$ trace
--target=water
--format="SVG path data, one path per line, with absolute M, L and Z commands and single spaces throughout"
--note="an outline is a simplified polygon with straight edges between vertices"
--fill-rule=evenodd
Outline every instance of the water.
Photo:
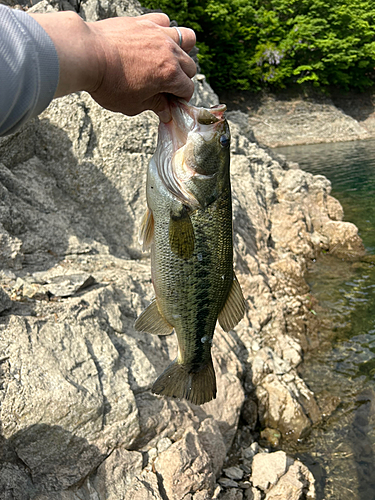
M 312 267 L 306 277 L 312 292 L 319 302 L 317 313 L 321 319 L 320 348 L 306 354 L 301 371 L 302 377 L 316 394 L 325 417 L 312 431 L 310 435 L 293 450 L 312 470 L 317 480 L 318 500 L 375 500 L 375 256 L 375 203 L 375 140 L 367 141 L 287 147 L 275 149 L 288 159 L 299 163 L 300 167 L 312 173 L 325 175 L 332 182 L 332 195 L 340 201 L 344 209 L 345 220 L 353 222 L 358 228 L 369 255 L 362 262 L 347 262 L 323 254 Z

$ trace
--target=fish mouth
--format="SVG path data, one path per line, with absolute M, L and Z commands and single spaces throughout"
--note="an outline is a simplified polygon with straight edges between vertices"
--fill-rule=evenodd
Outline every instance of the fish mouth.
M 212 132 L 212 136 L 223 123 L 225 119 L 224 114 L 227 108 L 225 104 L 214 105 L 209 108 L 191 106 L 185 101 L 181 99 L 170 99 L 170 107 L 172 118 L 168 125 L 171 124 L 170 131 L 175 151 L 186 143 L 189 132 L 200 132 L 208 126 Z
M 223 126 L 225 121 L 224 114 L 227 108 L 225 104 L 214 105 L 209 108 L 199 107 L 192 106 L 182 99 L 172 98 L 169 101 L 172 118 L 170 122 L 166 123 L 160 122 L 159 129 L 159 138 L 164 137 L 163 141 L 159 142 L 160 146 L 158 168 L 159 175 L 162 181 L 171 194 L 183 203 L 192 209 L 198 208 L 200 205 L 198 201 L 185 187 L 182 179 L 179 178 L 174 167 L 174 160 L 178 151 L 187 143 L 188 136 L 190 132 L 199 133 L 205 141 L 210 141 L 218 131 Z M 191 177 L 198 174 L 191 169 Z

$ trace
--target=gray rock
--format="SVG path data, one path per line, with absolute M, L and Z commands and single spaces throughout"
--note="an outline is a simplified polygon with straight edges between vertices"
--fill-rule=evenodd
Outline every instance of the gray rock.
M 227 490 L 219 497 L 220 499 L 221 500 L 242 500 L 243 498 L 243 494 L 241 490 L 233 488 L 231 488 Z
M 252 488 L 245 490 L 245 500 L 260 500 L 262 499 L 262 495 L 260 491 L 256 488 Z
M 6 310 L 9 310 L 12 306 L 12 302 L 10 298 L 3 288 L 0 287 L 0 313 L 1 313 Z
M 35 489 L 29 476 L 25 470 L 11 463 L 2 462 L 0 465 L 0 498 L 3 500 L 11 500 L 15 499 L 20 500 L 29 500 L 30 496 L 35 494 Z
M 218 480 L 218 481 L 220 485 L 224 488 L 238 488 L 238 483 L 232 479 L 225 477 L 223 477 Z
M 139 478 L 142 472 L 143 459 L 142 454 L 136 451 L 128 451 L 122 447 L 114 451 L 100 466 L 91 482 L 92 486 L 97 493 L 100 499 L 113 500 L 121 500 L 125 499 L 125 494 L 129 489 L 134 487 L 134 478 Z
M 365 116 L 371 115 L 367 121 L 361 117 L 355 118 L 361 105 L 360 99 L 353 96 L 354 105 L 357 109 L 357 112 L 345 113 L 343 103 L 336 104 L 336 97 L 314 98 L 303 96 L 296 96 L 274 95 L 265 93 L 264 95 L 257 94 L 253 97 L 249 96 L 241 103 L 241 107 L 247 111 L 249 123 L 253 130 L 256 138 L 260 143 L 273 147 L 285 145 L 319 143 L 364 139 L 371 137 L 374 133 L 374 118 L 371 114 L 373 109 L 369 109 Z
M 243 478 L 244 472 L 238 467 L 235 466 L 233 467 L 223 469 L 224 474 L 229 478 L 235 480 L 240 480 Z

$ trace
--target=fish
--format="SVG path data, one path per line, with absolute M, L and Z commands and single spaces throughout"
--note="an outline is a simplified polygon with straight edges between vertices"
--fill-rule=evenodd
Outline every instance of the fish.
M 156 394 L 180 399 L 184 398 L 198 406 L 216 398 L 217 387 L 211 352 L 213 337 L 217 319 L 224 331 L 228 332 L 236 326 L 245 314 L 245 302 L 242 291 L 233 269 L 233 240 L 230 174 L 230 132 L 228 123 L 224 116 L 227 107 L 223 104 L 208 108 L 196 107 L 178 99 L 170 99 L 172 121 L 159 124 L 157 148 L 148 166 L 146 186 L 147 209 L 142 221 L 140 231 L 140 242 L 144 250 L 151 250 L 151 273 L 155 296 L 135 321 L 136 331 L 160 335 L 168 335 L 175 331 L 178 343 L 178 356 L 155 381 L 150 391 Z

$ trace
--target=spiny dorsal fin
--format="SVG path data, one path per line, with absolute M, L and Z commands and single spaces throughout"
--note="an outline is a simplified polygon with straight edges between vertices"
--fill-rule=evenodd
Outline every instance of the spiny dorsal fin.
M 152 242 L 154 234 L 154 220 L 152 211 L 148 207 L 142 219 L 139 234 L 139 242 L 142 247 L 143 251 L 147 250 L 150 246 Z
M 184 205 L 180 204 L 178 208 L 171 211 L 169 226 L 169 242 L 172 252 L 182 259 L 188 259 L 192 256 L 194 249 L 194 232 L 193 227 L 188 210 Z
M 167 335 L 171 334 L 173 330 L 173 326 L 170 325 L 161 314 L 157 306 L 156 298 L 153 298 L 149 305 L 146 308 L 139 316 L 136 321 L 134 326 L 137 331 L 159 335 Z
M 245 312 L 245 302 L 240 285 L 234 273 L 233 274 L 233 282 L 226 301 L 223 308 L 220 312 L 218 316 L 218 320 L 220 324 L 224 331 L 228 332 L 236 326 L 243 317 Z

